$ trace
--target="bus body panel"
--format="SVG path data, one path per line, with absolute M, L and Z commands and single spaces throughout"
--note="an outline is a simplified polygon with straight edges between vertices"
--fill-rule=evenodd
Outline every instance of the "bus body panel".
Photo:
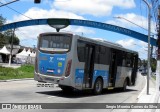
M 103 88 L 107 88 L 108 86 L 108 76 L 109 78 L 108 70 L 103 70 L 95 69 L 94 71 L 92 85 L 92 89 L 94 87 L 95 79 L 96 81 L 97 77 L 102 77 L 103 81 Z M 84 69 L 76 69 L 75 76 L 75 88 L 80 89 L 85 89 L 84 86 L 83 79 L 84 81 Z
M 124 80 L 128 77 L 129 78 L 130 78 L 131 72 L 130 68 L 126 67 L 121 67 L 119 66 L 117 70 L 117 74 L 115 86 L 115 87 L 119 88 L 117 87 L 123 87 Z
M 67 55 L 65 54 L 53 54 L 39 53 L 39 62 L 38 60 L 39 66 L 39 70 L 40 74 L 43 74 L 53 76 L 62 76 L 63 73 L 64 75 L 64 70 L 66 62 L 66 59 Z

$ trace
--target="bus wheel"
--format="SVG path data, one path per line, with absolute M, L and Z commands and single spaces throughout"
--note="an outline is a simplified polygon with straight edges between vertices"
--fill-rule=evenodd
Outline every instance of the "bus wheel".
M 127 85 L 127 80 L 125 79 L 123 86 L 122 91 L 126 91 Z
M 96 95 L 101 93 L 103 88 L 103 83 L 101 78 L 97 78 L 99 79 L 96 79 L 94 86 L 94 90 L 93 91 L 95 95 L 96 93 Z

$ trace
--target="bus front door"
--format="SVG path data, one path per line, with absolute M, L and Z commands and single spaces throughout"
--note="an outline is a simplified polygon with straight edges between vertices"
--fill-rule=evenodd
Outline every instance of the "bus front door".
M 112 51 L 111 54 L 111 58 L 109 70 L 109 75 L 110 73 L 109 80 L 109 87 L 114 87 L 115 85 L 116 78 L 117 70 L 117 58 L 116 51 Z
M 131 84 L 134 85 L 135 85 L 135 83 L 137 75 L 138 61 L 138 56 L 136 54 L 134 57 L 133 55 L 132 62 L 132 69 L 131 80 Z
M 84 74 L 84 87 L 87 88 L 91 88 L 92 86 L 93 73 L 94 69 L 94 63 L 95 51 L 95 47 L 90 45 L 86 45 L 85 52 L 85 59 Z

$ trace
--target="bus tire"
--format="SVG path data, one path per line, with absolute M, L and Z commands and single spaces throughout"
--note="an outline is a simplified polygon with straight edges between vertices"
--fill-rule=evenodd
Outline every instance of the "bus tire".
M 101 78 L 97 78 L 94 85 L 93 93 L 96 95 L 101 94 L 103 87 L 103 83 Z
M 122 91 L 126 91 L 127 87 L 127 80 L 126 78 L 123 84 Z

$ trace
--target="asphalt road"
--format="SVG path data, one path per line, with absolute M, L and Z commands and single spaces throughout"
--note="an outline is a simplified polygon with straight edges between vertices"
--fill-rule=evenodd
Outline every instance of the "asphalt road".
M 63 93 L 60 88 L 58 88 L 55 84 L 53 88 L 49 87 L 45 88 L 46 87 L 37 87 L 37 82 L 33 80 L 14 81 L 8 82 L 0 82 L 0 103 L 136 103 L 137 101 L 137 97 L 143 88 L 145 84 L 145 77 L 140 74 L 138 74 L 136 86 L 130 87 L 129 86 L 126 92 L 123 92 L 118 89 L 104 91 L 101 95 L 97 95 L 97 96 L 94 95 L 90 92 L 83 92 L 77 91 L 71 94 L 72 93 L 69 94 Z M 67 112 L 74 111 L 72 112 L 79 111 L 83 111 L 79 109 L 58 109 L 53 111 L 60 112 L 64 112 L 63 111 Z M 101 109 L 100 111 L 111 112 L 109 111 L 115 112 L 120 110 L 110 109 L 106 109 L 108 110 Z M 90 112 L 91 110 L 91 109 L 83 109 L 84 112 Z M 119 111 L 125 112 L 131 110 L 123 109 L 122 111 L 122 109 Z M 93 112 L 94 111 L 98 112 L 97 111 L 96 109 L 92 109 Z M 51 112 L 52 112 L 52 110 L 46 110 Z M 40 111 L 43 112 L 44 110 Z M 29 111 L 34 111 L 32 110 L 31 110 Z M 17 109 L 16 112 L 18 111 Z M 37 111 L 36 109 L 35 112 Z

